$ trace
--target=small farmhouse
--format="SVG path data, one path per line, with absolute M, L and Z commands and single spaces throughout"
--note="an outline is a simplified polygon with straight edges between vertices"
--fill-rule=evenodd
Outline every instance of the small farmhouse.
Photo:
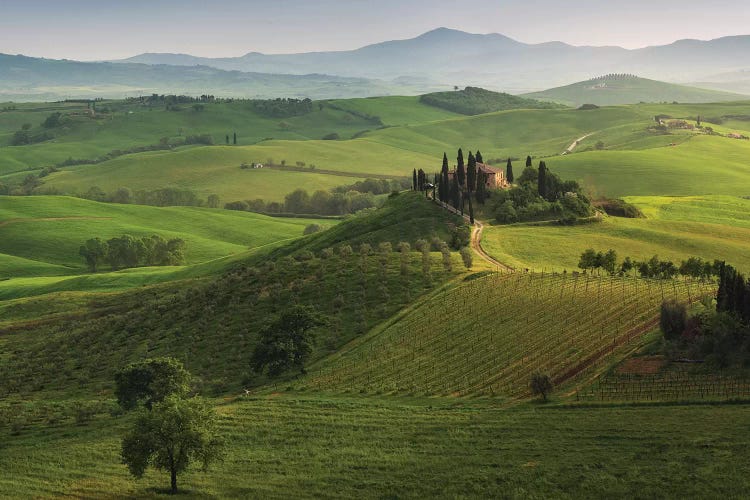
M 506 179 L 506 174 L 504 168 L 497 168 L 481 163 L 477 163 L 477 171 L 484 174 L 486 189 L 498 189 L 505 188 L 510 186 Z M 456 174 L 456 169 L 448 172 L 448 176 L 449 182 L 452 182 L 453 178 Z
M 508 187 L 509 183 L 507 182 L 505 170 L 502 168 L 496 168 L 479 162 L 477 165 L 478 172 L 483 173 L 486 181 L 486 187 L 489 189 L 498 189 Z

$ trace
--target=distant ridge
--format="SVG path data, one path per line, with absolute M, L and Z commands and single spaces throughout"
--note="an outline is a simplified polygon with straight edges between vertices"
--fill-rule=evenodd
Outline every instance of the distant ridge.
M 673 84 L 639 77 L 628 74 L 609 74 L 569 85 L 533 93 L 525 94 L 524 97 L 550 101 L 573 106 L 579 106 L 583 104 L 609 105 L 632 104 L 642 102 L 674 102 L 691 103 L 732 101 L 748 99 L 748 96 L 732 93 Z
M 527 44 L 500 34 L 473 34 L 447 28 L 438 28 L 411 39 L 387 41 L 348 51 L 271 55 L 250 51 L 239 57 L 205 58 L 184 54 L 149 53 L 118 61 L 86 63 L 6 56 L 0 59 L 0 99 L 48 99 L 91 96 L 118 97 L 149 92 L 172 93 L 209 93 L 230 97 L 308 97 L 320 99 L 402 94 L 412 95 L 469 86 L 516 94 L 532 93 L 589 79 L 592 74 L 636 74 L 648 79 L 677 83 L 700 82 L 702 87 L 750 92 L 748 80 L 737 81 L 737 74 L 749 68 L 750 36 L 725 37 L 710 41 L 682 40 L 669 45 L 630 50 L 619 47 L 578 47 L 555 41 L 536 44 Z M 723 99 L 718 95 L 714 97 L 675 97 L 671 100 Z M 644 100 L 670 100 L 646 93 Z
M 707 77 L 749 68 L 746 54 L 750 51 L 750 36 L 730 36 L 707 41 L 695 40 L 680 40 L 668 45 L 631 50 L 618 47 L 574 46 L 557 41 L 535 44 L 527 44 L 500 34 L 474 34 L 447 28 L 437 28 L 411 39 L 386 41 L 353 50 L 272 55 L 251 52 L 239 57 L 217 58 L 201 58 L 183 54 L 142 54 L 119 62 L 180 65 L 203 65 L 229 70 L 287 74 L 323 73 L 333 75 L 383 79 L 406 77 L 425 79 L 436 84 L 465 86 L 469 85 L 514 93 L 534 91 L 586 79 L 592 74 L 615 73 L 637 74 L 647 78 L 674 82 L 713 81 Z

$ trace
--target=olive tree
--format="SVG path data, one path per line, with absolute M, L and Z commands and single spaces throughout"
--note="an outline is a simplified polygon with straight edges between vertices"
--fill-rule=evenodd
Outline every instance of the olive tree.
M 173 394 L 160 402 L 154 404 L 151 409 L 142 408 L 131 431 L 123 438 L 121 450 L 121 459 L 134 477 L 141 478 L 149 466 L 161 471 L 168 471 L 170 475 L 170 490 L 172 494 L 177 493 L 177 476 L 186 470 L 191 463 L 198 462 L 206 469 L 212 461 L 219 459 L 222 453 L 222 444 L 217 435 L 217 419 L 213 410 L 206 401 L 198 397 L 187 399 Z

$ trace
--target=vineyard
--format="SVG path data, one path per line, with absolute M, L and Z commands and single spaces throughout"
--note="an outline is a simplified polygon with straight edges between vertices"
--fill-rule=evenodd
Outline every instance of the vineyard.
M 556 387 L 591 379 L 597 371 L 631 349 L 643 335 L 658 325 L 659 306 L 663 300 L 671 298 L 691 303 L 715 292 L 715 284 L 695 281 L 660 281 L 579 274 L 491 273 L 437 294 L 414 309 L 394 318 L 387 323 L 311 369 L 303 383 L 307 388 L 334 392 L 474 396 L 527 397 L 530 376 L 537 372 L 549 374 Z
M 585 390 L 576 394 L 577 399 L 587 401 L 631 401 L 635 402 L 656 401 L 712 400 L 750 399 L 750 380 L 741 376 L 691 373 L 688 369 L 676 369 L 661 373 L 644 375 L 638 374 L 613 374 L 602 377 Z

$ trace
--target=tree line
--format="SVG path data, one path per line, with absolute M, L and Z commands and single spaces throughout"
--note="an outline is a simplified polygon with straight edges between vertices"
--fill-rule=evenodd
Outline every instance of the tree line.
M 656 255 L 647 260 L 639 261 L 626 257 L 618 263 L 617 251 L 610 249 L 605 252 L 588 249 L 581 254 L 578 267 L 585 271 L 603 271 L 611 275 L 618 275 L 623 276 L 635 271 L 643 278 L 660 279 L 670 279 L 680 275 L 700 279 L 708 279 L 719 275 L 724 262 L 716 260 L 712 262 L 698 257 L 692 257 L 682 261 L 678 267 L 673 261 L 659 259 Z
M 108 264 L 112 270 L 140 267 L 182 265 L 185 261 L 185 241 L 178 238 L 167 240 L 157 234 L 140 238 L 125 234 L 105 241 L 97 237 L 87 240 L 79 249 L 79 254 L 85 261 L 91 272 L 97 272 L 102 263 Z

